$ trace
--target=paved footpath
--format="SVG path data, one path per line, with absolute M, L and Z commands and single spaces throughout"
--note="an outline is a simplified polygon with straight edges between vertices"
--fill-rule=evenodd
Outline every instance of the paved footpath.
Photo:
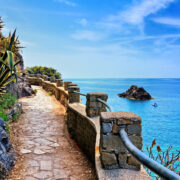
M 37 95 L 29 98 L 22 98 L 21 100 L 23 104 L 23 110 L 24 112 L 16 123 L 12 125 L 11 139 L 14 143 L 15 148 L 18 153 L 18 160 L 14 168 L 7 179 L 10 180 L 37 180 L 41 179 L 46 180 L 96 180 L 94 169 L 92 165 L 86 158 L 81 151 L 77 149 L 69 139 L 67 133 L 67 131 L 65 127 L 64 118 L 65 111 L 63 107 L 53 96 L 49 96 L 48 93 L 41 89 L 41 87 L 33 86 L 33 88 L 38 90 Z

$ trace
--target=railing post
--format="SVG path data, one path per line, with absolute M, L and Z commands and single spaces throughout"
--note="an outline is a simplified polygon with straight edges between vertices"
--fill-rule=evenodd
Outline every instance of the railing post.
M 62 87 L 63 85 L 63 81 L 61 79 L 57 79 L 56 82 L 56 86 L 58 87 Z
M 78 86 L 78 85 L 73 83 L 69 83 L 68 85 L 67 83 L 67 88 L 71 87 L 72 86 Z
M 42 77 L 46 82 L 48 80 L 48 76 L 46 75 L 42 75 Z
M 71 84 L 73 82 L 69 81 L 65 81 L 64 84 L 64 88 L 67 92 L 68 88 L 68 84 Z
M 91 92 L 93 93 L 88 93 L 86 97 L 87 98 L 86 105 L 86 112 L 87 116 L 92 117 L 100 115 L 101 112 L 106 112 L 107 110 L 106 111 L 106 106 L 97 100 L 98 98 L 104 100 L 106 102 L 108 98 L 108 95 L 104 93 L 98 92 Z
M 80 88 L 77 86 L 72 86 L 68 88 L 69 99 L 69 103 L 75 103 L 75 102 L 79 103 L 80 101 L 80 95 L 75 93 L 74 92 L 74 91 L 79 92 L 80 92 Z
M 125 129 L 129 137 L 129 138 L 132 142 L 138 149 L 142 150 L 141 121 L 141 117 L 133 113 L 127 112 L 106 112 L 101 114 L 100 118 L 101 128 L 100 150 L 101 158 L 101 160 L 103 168 L 108 169 L 120 168 L 125 169 L 132 169 L 139 170 L 140 168 L 140 164 L 128 151 L 123 144 L 123 143 L 119 135 L 119 131 L 122 127 L 123 128 Z
M 54 76 L 51 76 L 50 78 L 50 82 L 56 82 L 56 80 Z
M 37 74 L 36 76 L 37 78 L 41 78 L 41 74 Z

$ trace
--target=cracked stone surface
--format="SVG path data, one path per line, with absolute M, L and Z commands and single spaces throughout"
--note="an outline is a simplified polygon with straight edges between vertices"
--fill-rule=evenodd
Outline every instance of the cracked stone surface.
M 41 89 L 41 87 L 33 86 L 33 88 L 38 90 L 37 95 L 29 98 L 22 98 L 21 101 L 23 104 L 23 108 L 24 114 L 22 114 L 18 122 L 12 125 L 12 130 L 11 135 L 15 141 L 14 145 L 18 153 L 19 160 L 7 179 L 10 180 L 54 180 L 96 180 L 95 171 L 93 166 L 87 159 L 81 151 L 75 148 L 69 140 L 64 120 L 64 116 L 65 112 L 64 108 L 53 96 L 49 96 L 48 93 Z

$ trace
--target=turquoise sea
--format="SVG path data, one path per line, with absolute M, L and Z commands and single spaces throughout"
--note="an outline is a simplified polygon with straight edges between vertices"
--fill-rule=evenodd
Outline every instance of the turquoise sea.
M 154 138 L 156 138 L 156 142 L 160 145 L 162 149 L 166 149 L 171 144 L 175 149 L 180 150 L 180 79 L 65 79 L 70 80 L 74 83 L 77 83 L 80 87 L 82 93 L 94 92 L 96 91 L 103 92 L 108 94 L 108 103 L 111 107 L 113 111 L 125 111 L 132 112 L 136 113 L 141 116 L 142 120 L 143 144 L 143 149 L 145 150 L 147 144 L 151 144 Z M 143 87 L 151 94 L 154 99 L 149 101 L 138 101 L 130 100 L 118 97 L 117 94 L 125 91 L 132 85 L 137 85 Z M 159 105 L 156 108 L 151 105 L 155 102 Z M 83 105 L 85 103 L 85 98 L 81 97 Z

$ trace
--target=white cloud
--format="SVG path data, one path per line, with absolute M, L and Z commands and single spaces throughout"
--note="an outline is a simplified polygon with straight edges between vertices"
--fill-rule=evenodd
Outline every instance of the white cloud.
M 180 19 L 176 18 L 164 17 L 159 17 L 161 18 L 156 18 L 152 19 L 154 22 L 162 24 L 169 25 L 173 26 L 180 27 Z
M 77 31 L 73 34 L 71 35 L 73 39 L 80 40 L 97 41 L 100 40 L 103 38 L 103 35 L 100 34 L 92 31 L 86 30 L 82 30 L 84 31 Z
M 160 10 L 166 8 L 169 4 L 170 3 L 174 1 L 175 0 L 142 0 L 141 3 L 135 4 L 130 7 L 126 10 L 118 13 L 117 15 L 113 15 L 109 16 L 108 20 L 110 21 L 114 21 L 123 22 L 134 25 L 138 25 L 143 24 L 144 20 L 144 18 L 150 15 L 150 14 L 154 14 Z
M 85 18 L 83 18 L 79 20 L 78 23 L 82 25 L 83 26 L 87 26 L 88 22 Z
M 57 2 L 63 3 L 69 6 L 76 6 L 76 3 L 72 2 L 68 0 L 54 0 Z

